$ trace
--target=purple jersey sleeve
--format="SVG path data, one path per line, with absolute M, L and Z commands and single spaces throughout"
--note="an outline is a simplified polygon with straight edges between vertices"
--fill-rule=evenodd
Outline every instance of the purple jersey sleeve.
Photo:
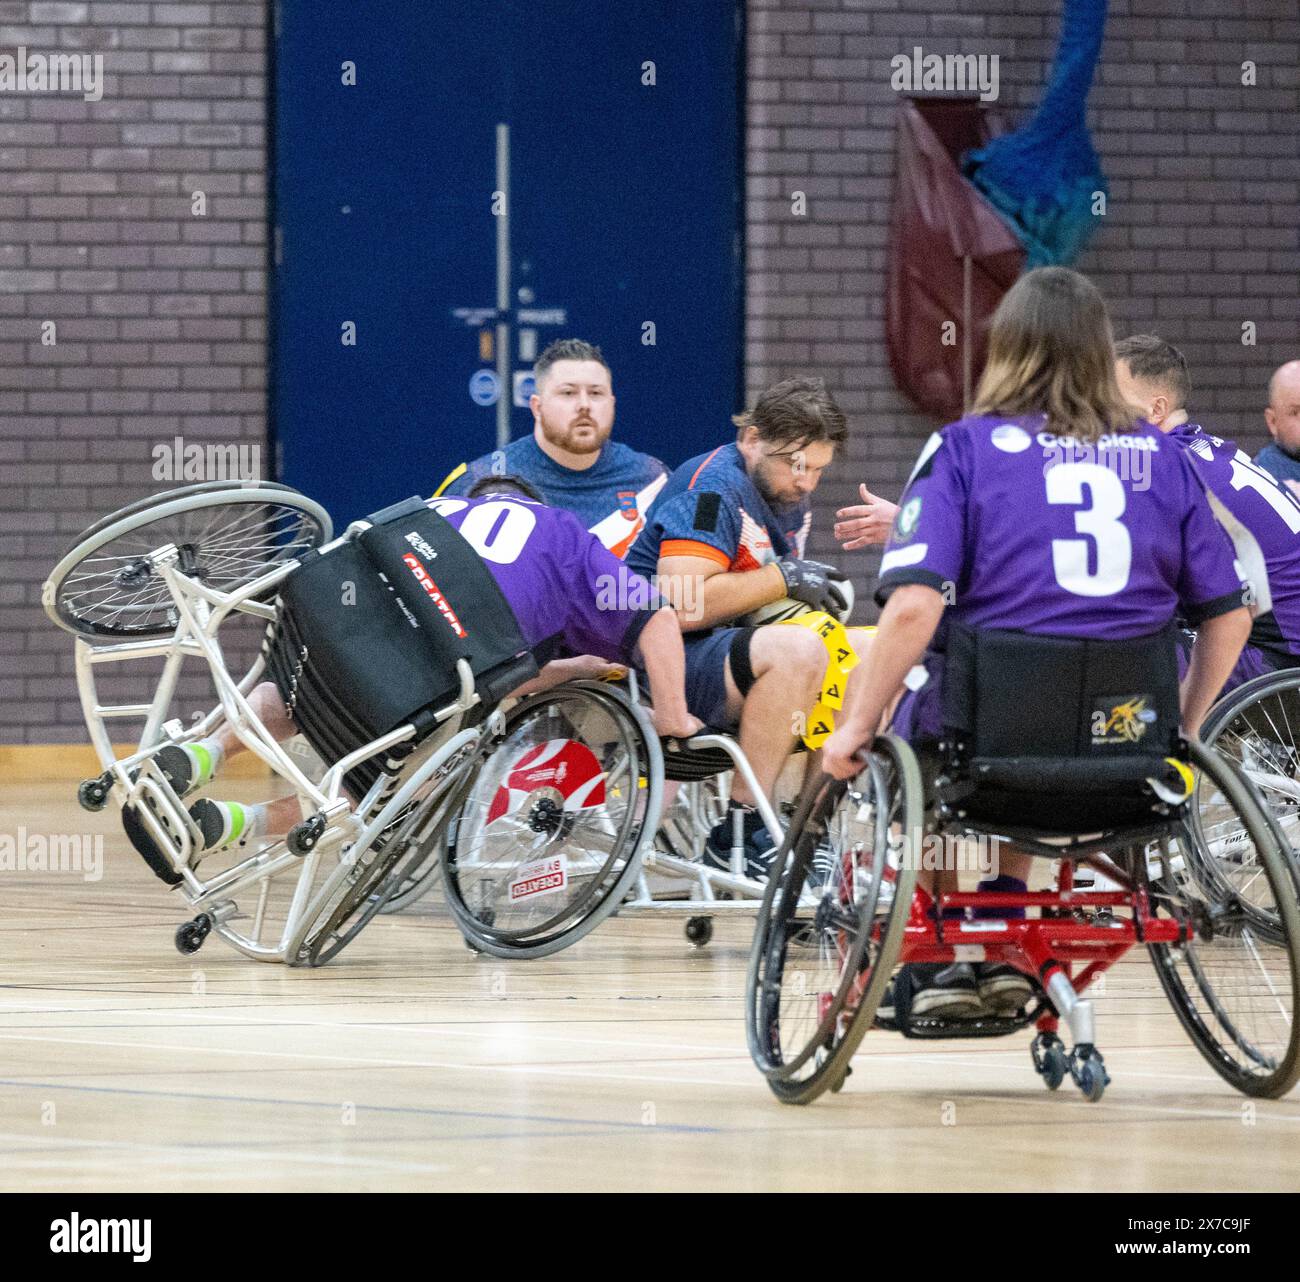
M 1213 514 L 1191 460 L 1184 455 L 1180 458 L 1186 478 L 1188 498 L 1182 529 L 1182 567 L 1178 585 L 1178 595 L 1184 615 L 1193 626 L 1244 605 L 1242 574 L 1236 563 L 1230 538 Z
M 881 564 L 876 599 L 882 606 L 895 588 L 907 584 L 919 584 L 933 588 L 949 599 L 961 576 L 965 543 L 965 523 L 968 494 L 963 469 L 960 464 L 961 440 L 948 433 L 935 433 L 927 442 L 917 462 L 900 504 Z
M 648 581 L 636 573 L 604 546 L 596 536 L 585 531 L 575 530 L 574 556 L 569 564 L 573 575 L 568 596 L 570 603 L 563 634 L 564 647 L 572 654 L 591 654 L 625 663 L 631 662 L 642 630 L 662 604 Z

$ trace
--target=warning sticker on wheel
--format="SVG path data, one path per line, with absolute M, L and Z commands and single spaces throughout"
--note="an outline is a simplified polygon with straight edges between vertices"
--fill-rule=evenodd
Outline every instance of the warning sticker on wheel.
M 525 865 L 519 869 L 517 876 L 508 883 L 509 901 L 514 902 L 551 895 L 565 889 L 568 884 L 566 856 L 557 855 Z

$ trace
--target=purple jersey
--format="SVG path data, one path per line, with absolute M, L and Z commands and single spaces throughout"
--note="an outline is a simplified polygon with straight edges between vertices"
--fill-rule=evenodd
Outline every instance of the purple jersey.
M 1175 427 L 1167 436 L 1185 448 L 1207 488 L 1255 541 L 1266 570 L 1271 607 L 1256 618 L 1249 641 L 1258 648 L 1300 656 L 1300 505 L 1290 491 L 1233 443 L 1210 435 L 1194 423 Z
M 1157 632 L 1180 612 L 1193 624 L 1243 605 L 1243 587 L 1229 540 L 1212 513 L 1204 491 L 1185 452 L 1144 423 L 1127 432 L 1104 435 L 1093 447 L 1043 429 L 1043 415 L 1012 417 L 972 417 L 946 427 L 926 444 L 907 488 L 881 564 L 878 602 L 901 584 L 924 584 L 944 593 L 955 617 L 972 627 L 1015 630 L 1033 634 L 1120 640 Z
M 514 496 L 491 495 L 476 499 L 444 497 L 430 499 L 426 505 L 444 517 L 478 553 L 507 599 L 526 642 L 541 662 L 557 657 L 588 654 L 630 664 L 641 630 L 660 604 L 647 582 L 626 568 L 574 514 Z

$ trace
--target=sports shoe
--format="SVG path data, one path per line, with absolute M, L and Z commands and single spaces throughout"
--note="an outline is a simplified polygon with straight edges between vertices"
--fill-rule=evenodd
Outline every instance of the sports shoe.
M 969 963 L 954 963 L 945 966 L 938 964 L 917 964 L 913 977 L 914 987 L 911 1000 L 911 1017 L 916 1018 L 955 1019 L 973 1019 L 985 1014 L 974 969 Z
M 744 810 L 744 875 L 753 880 L 766 879 L 776 847 L 756 811 Z M 707 866 L 726 872 L 731 872 L 731 850 L 733 838 L 734 808 L 729 810 L 725 818 L 709 832 L 704 845 L 702 861 Z
M 188 811 L 203 836 L 204 851 L 219 850 L 260 835 L 263 825 L 261 821 L 263 807 L 232 802 L 221 802 L 203 798 L 196 802 Z
M 1009 1018 L 1019 1013 L 1033 996 L 1034 988 L 1028 976 L 1009 965 L 1001 963 L 981 963 L 976 970 L 978 993 L 981 1000 L 992 1014 Z
M 210 780 L 215 772 L 211 753 L 200 745 L 182 745 L 168 744 L 154 754 L 153 761 L 178 797 L 183 798 Z

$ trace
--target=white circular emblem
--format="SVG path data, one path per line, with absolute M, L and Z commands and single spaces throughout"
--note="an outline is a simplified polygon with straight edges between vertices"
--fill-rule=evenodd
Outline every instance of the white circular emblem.
M 917 523 L 922 506 L 920 498 L 914 498 L 905 504 L 899 513 L 897 520 L 899 534 L 905 537 L 912 533 Z
M 1025 430 L 1015 424 L 1005 424 L 997 427 L 992 431 L 991 438 L 993 445 L 1002 451 L 1012 454 L 1020 453 L 1029 447 L 1031 443 L 1031 437 Z

